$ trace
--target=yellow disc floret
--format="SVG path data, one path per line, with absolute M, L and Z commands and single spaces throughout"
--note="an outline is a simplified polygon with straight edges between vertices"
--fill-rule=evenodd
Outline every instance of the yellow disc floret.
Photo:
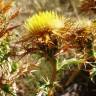
M 58 14 L 52 11 L 48 11 L 50 12 L 47 11 L 45 12 L 40 12 L 37 14 L 36 14 L 26 20 L 28 21 L 25 22 L 25 26 L 28 31 L 35 35 L 40 36 L 46 34 L 48 34 L 49 32 L 53 32 L 55 31 L 51 31 L 55 29 L 62 28 L 64 26 L 63 17 L 58 15 L 56 15 Z

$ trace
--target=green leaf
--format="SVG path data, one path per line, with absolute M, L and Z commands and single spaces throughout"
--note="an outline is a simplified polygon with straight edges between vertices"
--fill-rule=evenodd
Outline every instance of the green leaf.
M 18 67 L 18 63 L 17 62 L 13 62 L 12 67 L 11 65 L 12 71 L 11 70 L 12 73 L 16 71 Z
M 64 60 L 63 63 L 62 61 L 60 65 L 58 61 L 57 62 L 57 71 L 61 70 L 62 68 L 66 68 L 66 66 L 70 65 L 68 66 L 73 65 L 77 65 L 82 63 L 83 61 L 83 59 L 78 59 L 80 60 L 74 58 L 66 60 Z
M 10 91 L 10 86 L 7 84 L 3 84 L 2 90 L 7 93 L 11 92 Z
M 6 84 L 3 84 L 2 90 L 7 93 L 13 95 L 11 96 L 16 96 L 16 94 L 14 94 L 14 93 L 10 91 L 10 85 Z

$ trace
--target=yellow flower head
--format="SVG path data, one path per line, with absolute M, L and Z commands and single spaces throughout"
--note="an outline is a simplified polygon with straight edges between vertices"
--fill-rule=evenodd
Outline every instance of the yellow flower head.
M 57 13 L 50 11 L 49 12 L 47 11 L 45 12 L 40 12 L 37 14 L 36 14 L 26 20 L 28 21 L 25 22 L 25 26 L 27 30 L 33 34 L 35 35 L 33 36 L 41 36 L 47 34 L 51 32 L 51 33 L 55 31 L 52 30 L 56 29 L 61 28 L 64 26 L 63 17 L 58 15 L 57 14 Z

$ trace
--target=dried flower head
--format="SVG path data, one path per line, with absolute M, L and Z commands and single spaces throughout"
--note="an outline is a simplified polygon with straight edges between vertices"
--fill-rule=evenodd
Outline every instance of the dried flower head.
M 30 44 L 32 48 L 32 52 L 34 48 L 33 47 L 37 48 L 38 50 L 39 48 L 41 52 L 43 50 L 46 54 L 46 51 L 50 53 L 54 53 L 55 55 L 56 50 L 59 49 L 66 41 L 64 39 L 67 33 L 68 33 L 68 34 L 73 32 L 74 30 L 74 24 L 73 20 L 67 17 L 67 19 L 65 16 L 59 15 L 55 12 L 51 11 L 47 11 L 43 12 L 40 12 L 27 19 L 24 25 L 27 30 L 27 32 L 18 43 L 21 43 L 19 42 L 23 43 L 24 49 L 26 50 L 27 45 L 29 46 Z M 54 51 L 55 49 L 55 52 L 52 51 Z M 27 49 L 29 49 L 28 47 Z M 61 43 L 62 41 L 62 44 Z
M 32 37 L 36 37 L 39 41 L 41 41 L 45 43 L 49 46 L 51 41 L 51 44 L 55 42 L 53 42 L 54 37 L 56 40 L 59 36 L 59 38 L 63 38 L 64 37 L 63 35 L 67 32 L 72 31 L 71 28 L 73 26 L 73 22 L 70 22 L 73 20 L 69 20 L 71 19 L 65 17 L 61 15 L 59 15 L 55 12 L 51 11 L 47 11 L 43 12 L 39 12 L 39 13 L 34 15 L 28 19 L 26 20 L 25 25 L 25 26 L 28 31 L 29 32 L 27 36 L 24 36 L 28 38 L 26 39 L 25 40 L 25 41 L 30 39 L 30 36 L 32 41 Z M 23 39 L 24 41 L 24 38 Z

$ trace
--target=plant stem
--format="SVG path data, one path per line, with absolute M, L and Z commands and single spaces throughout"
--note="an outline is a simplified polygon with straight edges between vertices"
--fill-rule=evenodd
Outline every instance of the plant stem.
M 55 71 L 57 71 L 56 68 L 57 70 L 56 66 L 56 62 L 55 58 L 49 58 L 50 63 L 52 67 L 52 73 L 50 81 L 50 85 L 51 85 L 48 92 L 48 96 L 54 96 L 54 92 L 52 91 L 54 86 L 54 82 L 56 79 L 57 72 Z

